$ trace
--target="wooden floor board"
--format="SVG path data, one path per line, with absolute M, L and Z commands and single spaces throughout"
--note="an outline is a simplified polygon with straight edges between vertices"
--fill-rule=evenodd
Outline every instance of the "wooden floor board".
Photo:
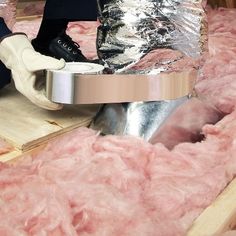
M 19 150 L 23 152 L 27 151 L 45 143 L 50 139 L 58 135 L 69 131 L 75 128 L 83 126 L 88 126 L 92 118 L 96 113 L 99 107 L 98 105 L 82 106 L 75 105 L 73 106 L 66 106 L 60 111 L 47 111 L 36 106 L 15 90 L 14 86 L 11 86 L 0 91 L 0 138 L 2 138 Z

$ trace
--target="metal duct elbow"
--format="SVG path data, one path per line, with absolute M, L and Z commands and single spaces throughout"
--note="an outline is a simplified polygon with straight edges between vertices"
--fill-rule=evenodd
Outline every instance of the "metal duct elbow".
M 98 0 L 99 10 L 99 17 L 101 24 L 98 29 L 97 44 L 98 56 L 104 63 L 108 73 L 115 74 L 123 76 L 129 74 L 156 75 L 165 73 L 167 77 L 174 72 L 181 76 L 191 71 L 199 72 L 199 60 L 201 56 L 207 49 L 207 26 L 206 15 L 203 6 L 206 2 L 202 0 L 162 0 L 158 1 L 152 0 Z M 214 123 L 220 118 L 220 114 L 215 108 L 192 95 L 192 90 L 189 95 L 170 100 L 163 100 L 148 102 L 133 102 L 110 104 L 105 104 L 95 118 L 91 127 L 100 131 L 105 134 L 130 135 L 139 136 L 152 143 L 161 142 L 165 144 L 168 148 L 173 148 L 176 144 L 186 141 L 197 141 L 200 137 L 200 131 L 203 125 L 207 123 Z M 178 84 L 175 86 L 182 86 Z

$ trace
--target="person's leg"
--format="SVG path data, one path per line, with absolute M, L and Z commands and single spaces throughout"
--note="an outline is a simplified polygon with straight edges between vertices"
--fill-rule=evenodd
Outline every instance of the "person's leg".
M 83 20 L 96 20 L 97 15 L 96 0 L 88 0 L 85 2 L 82 0 L 47 0 L 44 10 L 44 14 L 43 18 L 38 34 L 36 38 L 32 40 L 32 44 L 35 50 L 43 54 L 47 55 L 52 56 L 59 59 L 64 58 L 66 62 L 75 61 L 89 61 L 82 53 L 78 44 L 73 41 L 66 33 L 67 24 L 72 21 Z
M 49 45 L 53 39 L 54 39 L 60 34 L 66 30 L 67 26 L 69 21 L 66 19 L 50 19 L 43 17 L 38 33 L 36 38 L 32 40 L 32 44 L 35 50 L 41 53 L 46 55 L 50 55 L 51 53 L 49 49 Z
M 11 71 L 8 69 L 7 69 L 5 65 L 0 61 L 0 89 L 1 89 L 11 82 Z
M 11 73 L 9 69 L 7 69 L 5 65 L 0 61 L 0 89 L 4 87 L 5 86 L 10 83 L 11 79 Z M 6 24 L 5 23 L 4 19 L 0 17 L 0 39 L 3 38 L 7 35 L 12 33 L 8 28 Z
M 97 0 L 47 0 L 46 1 L 44 12 L 44 16 L 49 19 L 69 19 L 73 21 L 96 21 L 98 12 L 97 9 Z
M 1 38 L 7 35 L 13 33 L 11 31 L 7 26 L 3 18 L 1 16 L 0 19 L 0 38 Z

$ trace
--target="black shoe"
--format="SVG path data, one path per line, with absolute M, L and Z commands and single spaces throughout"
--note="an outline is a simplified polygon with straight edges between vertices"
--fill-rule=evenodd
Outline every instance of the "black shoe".
M 44 55 L 48 56 L 52 56 L 49 50 L 48 45 L 48 44 L 43 43 L 37 40 L 37 38 L 36 38 L 32 40 L 31 43 L 35 51 L 36 51 Z
M 61 34 L 61 35 L 54 39 L 49 43 L 49 45 L 38 41 L 37 38 L 32 40 L 31 43 L 35 50 L 41 54 L 53 57 L 59 59 L 63 58 L 66 62 L 88 62 L 99 63 L 98 59 L 94 60 L 90 60 L 85 57 L 81 52 L 79 44 L 78 44 L 72 40 L 69 36 L 64 33 Z
M 81 52 L 79 44 L 78 44 L 72 40 L 69 36 L 65 34 L 61 34 L 61 35 L 51 41 L 49 45 L 49 51 L 51 55 L 58 59 L 64 58 L 63 59 L 67 62 L 92 62 L 86 58 Z

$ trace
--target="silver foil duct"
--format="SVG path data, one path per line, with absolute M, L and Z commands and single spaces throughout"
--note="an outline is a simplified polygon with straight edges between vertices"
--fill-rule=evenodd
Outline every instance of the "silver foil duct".
M 12 29 L 15 23 L 16 15 L 16 8 L 18 0 L 0 0 L 0 17 L 4 18 L 5 21 L 9 28 Z
M 199 60 L 201 56 L 207 49 L 207 22 L 202 0 L 102 0 L 98 0 L 101 24 L 98 29 L 97 46 L 99 58 L 103 61 L 107 69 L 107 73 L 115 73 L 125 78 L 125 74 L 133 74 L 156 75 L 160 73 L 165 73 L 170 76 L 173 71 L 179 73 L 179 76 L 184 76 L 184 72 L 189 71 L 199 70 Z M 181 97 L 174 100 L 168 100 L 148 102 L 139 102 L 112 104 L 105 104 L 95 118 L 91 127 L 100 131 L 105 134 L 132 135 L 139 136 L 152 143 L 161 142 L 165 144 L 168 148 L 173 148 L 176 144 L 186 141 L 196 141 L 201 137 L 200 132 L 203 125 L 207 123 L 213 123 L 220 119 L 221 114 L 213 107 L 199 99 L 192 96 L 192 91 L 189 96 Z M 186 76 L 185 80 L 194 79 Z M 185 73 L 190 75 L 194 73 Z
M 195 97 L 182 97 L 178 99 L 152 102 L 141 102 L 109 104 L 103 105 L 91 125 L 91 127 L 97 130 L 100 130 L 102 134 L 129 135 L 140 137 L 148 141 L 153 144 L 160 142 L 164 144 L 168 149 L 172 149 L 176 145 L 183 142 L 196 142 L 202 140 L 201 128 L 207 123 L 215 123 L 222 118 L 222 114 L 209 104 Z
M 206 16 L 202 4 L 202 0 L 116 0 L 98 0 L 101 25 L 98 30 L 97 44 L 99 57 L 104 61 L 112 72 L 135 73 L 150 73 L 154 74 L 165 71 L 172 70 L 182 70 L 186 65 L 179 66 L 178 61 L 188 61 L 195 64 L 195 59 L 199 58 L 206 47 L 207 31 Z M 144 65 L 145 61 L 149 63 Z

